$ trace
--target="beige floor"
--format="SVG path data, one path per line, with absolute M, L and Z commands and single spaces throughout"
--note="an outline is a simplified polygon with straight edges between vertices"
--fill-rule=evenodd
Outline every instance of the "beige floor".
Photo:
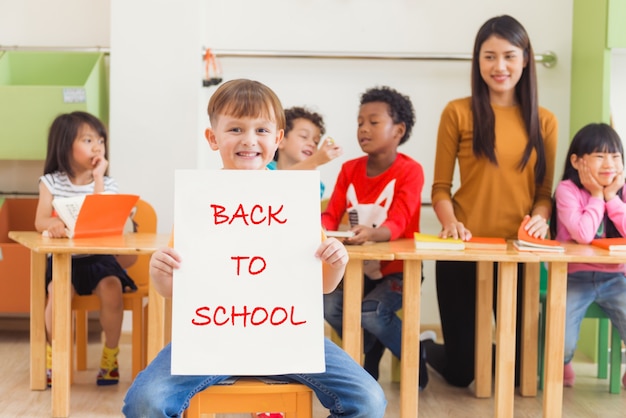
M 0 330 L 0 357 L 2 361 L 2 378 L 0 382 L 0 417 L 50 417 L 50 391 L 33 391 L 29 390 L 28 332 Z M 79 418 L 121 417 L 120 409 L 124 395 L 130 384 L 130 346 L 124 343 L 121 347 L 120 365 L 122 378 L 119 386 L 107 387 L 96 387 L 95 382 L 96 369 L 101 345 L 96 341 L 89 344 L 89 371 L 76 372 L 71 392 L 71 417 Z M 619 395 L 609 395 L 608 382 L 594 377 L 596 365 L 577 359 L 574 367 L 578 374 L 575 388 L 565 388 L 564 393 L 564 417 L 571 418 L 621 418 L 626 417 L 626 390 Z M 493 399 L 476 399 L 470 389 L 452 388 L 445 384 L 439 376 L 431 371 L 429 387 L 420 396 L 419 417 L 493 417 Z M 399 418 L 398 402 L 399 384 L 389 382 L 389 357 L 383 357 L 381 383 L 387 395 L 389 405 L 385 418 Z M 527 398 L 515 397 L 515 418 L 541 417 L 541 397 Z M 314 418 L 327 417 L 327 412 L 316 402 L 314 409 Z M 235 416 L 249 418 L 249 414 Z M 227 417 L 234 418 L 235 414 Z

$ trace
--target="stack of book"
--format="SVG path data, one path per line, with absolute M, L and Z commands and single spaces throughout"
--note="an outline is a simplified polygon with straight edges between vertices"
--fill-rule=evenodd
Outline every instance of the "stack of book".
M 538 238 L 531 236 L 525 228 L 526 225 L 529 219 L 522 223 L 518 230 L 518 239 L 513 242 L 515 248 L 519 251 L 548 252 L 564 252 L 565 248 L 558 241 L 550 239 Z

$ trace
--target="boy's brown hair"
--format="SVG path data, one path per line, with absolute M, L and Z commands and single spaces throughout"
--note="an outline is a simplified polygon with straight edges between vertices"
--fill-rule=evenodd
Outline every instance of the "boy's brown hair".
M 235 79 L 222 84 L 214 93 L 210 99 L 207 110 L 210 120 L 212 126 L 215 126 L 219 115 L 227 115 L 238 118 L 253 117 L 265 117 L 271 120 L 275 121 L 278 129 L 285 129 L 285 117 L 282 105 L 276 94 L 268 87 L 260 82 L 246 79 Z

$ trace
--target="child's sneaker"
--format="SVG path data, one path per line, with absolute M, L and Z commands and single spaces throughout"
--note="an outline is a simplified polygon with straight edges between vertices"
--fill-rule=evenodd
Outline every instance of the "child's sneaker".
M 47 343 L 46 346 L 46 367 L 47 383 L 47 387 L 49 388 L 51 387 L 52 379 L 52 373 L 51 369 L 52 365 L 52 354 L 51 345 Z
M 105 346 L 103 348 L 100 369 L 97 378 L 97 385 L 102 386 L 118 384 L 119 380 L 118 364 L 117 357 L 119 350 L 117 347 L 113 349 Z
M 563 386 L 566 387 L 573 387 L 575 380 L 575 373 L 572 365 L 571 362 L 564 365 L 563 378 Z

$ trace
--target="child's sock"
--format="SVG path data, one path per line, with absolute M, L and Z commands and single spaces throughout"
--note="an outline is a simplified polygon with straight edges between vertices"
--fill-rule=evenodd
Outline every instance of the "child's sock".
M 575 373 L 572 365 L 571 362 L 570 363 L 566 363 L 564 366 L 563 377 L 563 386 L 566 387 L 571 387 L 574 385 L 575 379 Z
M 51 345 L 48 343 L 46 343 L 46 367 L 47 383 L 47 387 L 51 387 L 52 379 L 51 369 L 52 367 L 52 354 Z
M 100 368 L 97 378 L 97 385 L 111 385 L 119 383 L 119 377 L 117 356 L 119 352 L 119 348 L 109 348 L 105 345 L 103 349 Z

